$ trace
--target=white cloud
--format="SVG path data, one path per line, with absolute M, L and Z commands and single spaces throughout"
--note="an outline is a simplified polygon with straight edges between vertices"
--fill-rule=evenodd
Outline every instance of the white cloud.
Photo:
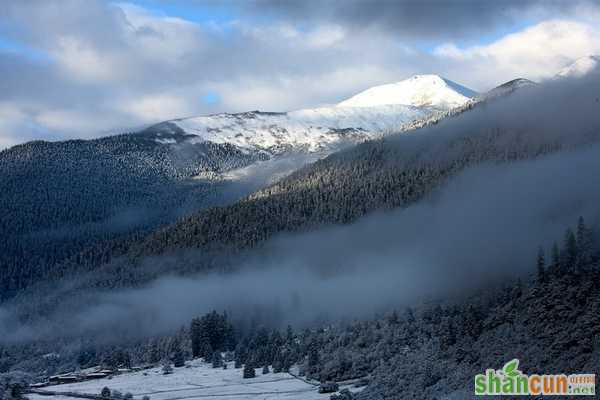
M 100 53 L 90 45 L 75 37 L 62 37 L 58 39 L 57 46 L 53 49 L 52 53 L 57 61 L 61 64 L 67 77 L 71 77 L 75 79 L 91 82 L 95 84 L 113 80 L 124 71 L 120 67 L 118 61 L 114 59 L 112 54 L 108 53 Z
M 149 122 L 160 120 L 172 119 L 178 117 L 187 116 L 193 114 L 193 109 L 185 96 L 181 96 L 166 94 L 155 94 L 153 95 L 147 95 L 140 98 L 129 99 L 120 104 L 122 110 L 127 112 L 138 118 L 140 121 Z
M 434 50 L 434 54 L 441 59 L 449 59 L 464 66 L 469 73 L 475 73 L 471 79 L 478 85 L 494 85 L 518 77 L 524 77 L 535 80 L 539 80 L 553 76 L 559 69 L 575 59 L 600 52 L 600 31 L 597 27 L 584 22 L 569 20 L 547 20 L 518 32 L 506 36 L 490 44 L 483 46 L 475 46 L 461 49 L 452 43 L 443 44 Z
M 98 124 L 98 116 L 94 114 L 93 110 L 75 110 L 53 109 L 51 110 L 43 110 L 38 113 L 35 118 L 36 123 L 49 129 L 55 131 L 60 131 L 64 134 L 85 134 L 85 132 L 97 132 Z
M 332 25 L 330 26 L 324 26 L 317 29 L 313 31 L 308 34 L 308 45 L 312 47 L 319 48 L 324 48 L 329 47 L 338 43 L 346 36 L 345 32 L 343 28 L 339 26 Z

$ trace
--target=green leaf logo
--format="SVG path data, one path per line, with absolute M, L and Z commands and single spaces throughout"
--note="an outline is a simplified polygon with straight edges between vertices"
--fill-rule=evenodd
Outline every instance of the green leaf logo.
M 519 364 L 519 360 L 517 359 L 513 359 L 505 364 L 502 370 L 505 375 L 511 377 L 512 377 L 516 376 L 520 374 L 520 371 L 517 369 Z

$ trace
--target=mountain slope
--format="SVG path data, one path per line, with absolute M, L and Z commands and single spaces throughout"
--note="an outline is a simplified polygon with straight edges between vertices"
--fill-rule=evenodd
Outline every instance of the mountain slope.
M 11 296 L 22 287 L 44 278 L 57 263 L 95 243 L 126 236 L 132 232 L 151 229 L 161 224 L 173 221 L 180 216 L 206 206 L 225 203 L 258 188 L 253 185 L 236 185 L 231 182 L 211 181 L 191 178 L 204 171 L 221 172 L 243 167 L 263 159 L 262 155 L 240 150 L 229 144 L 191 143 L 188 136 L 180 132 L 160 134 L 148 130 L 135 134 L 128 134 L 88 141 L 79 140 L 53 143 L 45 142 L 30 142 L 0 152 L 0 203 L 3 209 L 3 217 L 0 223 L 0 235 L 3 239 L 0 245 L 0 300 Z
M 467 88 L 449 80 L 436 75 L 416 75 L 408 79 L 396 83 L 377 86 L 366 90 L 338 104 L 337 108 L 350 107 L 368 107 L 379 106 L 389 104 L 398 104 L 419 107 L 432 107 L 444 109 L 448 109 L 460 106 L 466 103 L 470 98 L 475 97 L 477 93 Z
M 530 80 L 522 78 L 518 78 L 502 84 L 479 96 L 478 97 L 480 100 L 493 98 L 506 95 L 518 90 L 525 88 L 531 87 L 536 85 L 536 83 Z
M 556 77 L 563 78 L 578 78 L 586 75 L 593 71 L 597 70 L 600 65 L 600 56 L 594 55 L 582 57 L 576 60 L 572 63 L 559 71 L 556 75 Z

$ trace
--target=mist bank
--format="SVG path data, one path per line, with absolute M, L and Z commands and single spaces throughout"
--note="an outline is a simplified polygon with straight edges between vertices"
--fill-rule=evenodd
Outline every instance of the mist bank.
M 351 225 L 333 227 L 305 234 L 280 236 L 247 255 L 232 274 L 210 274 L 192 278 L 165 277 L 143 288 L 109 293 L 90 293 L 84 306 L 76 306 L 68 301 L 45 319 L 18 323 L 18 309 L 5 308 L 0 311 L 0 332 L 4 341 L 27 340 L 65 335 L 144 336 L 169 332 L 189 322 L 192 317 L 214 309 L 229 311 L 233 318 L 246 322 L 252 319 L 275 326 L 308 326 L 326 321 L 369 316 L 374 313 L 404 306 L 426 298 L 436 297 L 447 298 L 474 290 L 484 285 L 533 273 L 538 246 L 549 248 L 554 241 L 561 241 L 566 227 L 573 226 L 579 216 L 584 216 L 589 225 L 596 226 L 600 218 L 600 187 L 595 185 L 600 167 L 600 144 L 588 148 L 563 152 L 528 161 L 497 164 L 483 164 L 465 171 L 441 187 L 421 202 L 402 210 L 371 215 Z M 161 262 L 161 257 L 145 260 L 149 264 Z

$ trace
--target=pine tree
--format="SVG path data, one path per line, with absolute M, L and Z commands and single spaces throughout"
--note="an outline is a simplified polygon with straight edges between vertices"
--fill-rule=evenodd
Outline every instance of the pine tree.
M 204 358 L 205 362 L 208 362 L 209 358 L 210 360 L 214 353 L 214 350 L 210 343 L 209 339 L 205 336 L 204 336 L 200 339 L 199 352 L 199 356 L 203 358 Z
M 316 342 L 312 342 L 309 348 L 308 361 L 307 365 L 308 367 L 308 372 L 310 375 L 314 375 L 318 372 L 319 368 L 319 363 L 320 359 L 317 344 Z
M 281 360 L 281 357 L 278 355 L 273 362 L 273 373 L 281 373 L 283 368 L 283 364 Z
M 214 368 L 218 368 L 222 367 L 223 363 L 222 357 L 220 352 L 214 352 L 212 359 L 212 367 Z
M 103 387 L 103 389 L 101 391 L 100 396 L 107 399 L 111 397 L 111 390 L 107 387 Z
M 185 359 L 184 354 L 180 346 L 177 346 L 173 355 L 172 360 L 173 363 L 175 368 L 183 367 L 185 364 Z
M 555 241 L 553 244 L 551 253 L 552 257 L 552 264 L 555 269 L 559 269 L 560 267 L 560 250 L 558 245 Z
M 564 246 L 563 262 L 561 262 L 563 268 L 569 270 L 573 269 L 577 261 L 578 249 L 576 237 L 573 231 L 569 228 L 565 233 Z
M 586 225 L 583 217 L 580 217 L 578 221 L 577 233 L 578 258 L 577 263 L 579 268 L 584 267 L 590 263 L 592 258 L 593 242 L 591 231 Z
M 243 364 L 240 358 L 239 358 L 236 353 L 236 357 L 234 361 L 234 368 L 238 369 L 241 368 L 242 368 L 242 364 Z
M 294 335 L 292 327 L 289 325 L 287 326 L 286 335 L 286 342 L 288 345 L 292 345 L 294 342 Z
M 244 366 L 243 373 L 243 378 L 246 379 L 255 378 L 256 375 L 254 367 L 250 364 L 252 363 L 247 362 Z
M 538 281 L 543 284 L 546 280 L 545 261 L 545 253 L 543 247 L 540 247 L 538 252 L 537 261 L 537 275 Z
M 168 361 L 164 361 L 163 364 L 162 371 L 163 375 L 167 375 L 172 373 L 173 371 L 173 369 L 170 362 Z
M 198 318 L 194 318 L 191 323 L 190 330 L 190 336 L 192 348 L 192 355 L 194 358 L 201 357 L 202 347 L 202 331 L 201 320 Z

